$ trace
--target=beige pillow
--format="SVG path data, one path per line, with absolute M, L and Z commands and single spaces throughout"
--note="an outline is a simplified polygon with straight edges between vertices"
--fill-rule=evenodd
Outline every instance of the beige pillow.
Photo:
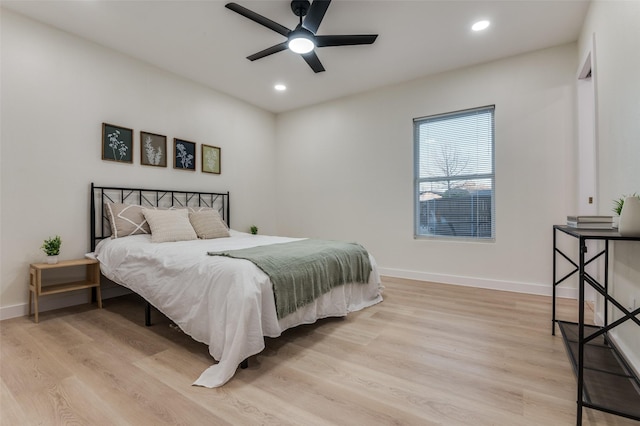
M 111 228 L 112 238 L 117 238 L 140 234 L 150 234 L 151 232 L 148 224 L 142 212 L 142 207 L 138 205 L 134 205 L 118 203 L 105 203 L 105 207 Z
M 217 211 L 216 209 L 209 207 L 202 207 L 198 206 L 194 207 L 190 206 L 189 207 L 185 207 L 191 212 L 195 212 L 214 211 L 218 212 Z
M 141 211 L 149 224 L 151 231 L 151 241 L 155 243 L 191 240 L 197 239 L 197 236 L 189 220 L 187 209 L 169 210 L 154 210 L 145 208 Z
M 229 230 L 217 211 L 213 210 L 203 210 L 189 213 L 189 219 L 199 239 L 209 239 L 226 237 L 230 236 Z

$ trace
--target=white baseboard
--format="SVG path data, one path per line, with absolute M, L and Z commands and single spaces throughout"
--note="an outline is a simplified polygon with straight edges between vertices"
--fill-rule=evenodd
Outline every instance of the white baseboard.
M 89 290 L 78 290 L 69 293 L 45 296 L 39 297 L 39 312 L 43 312 L 56 309 L 88 303 L 88 298 Z M 28 315 L 29 307 L 29 303 L 24 303 L 0 308 L 0 320 L 3 320 Z M 103 300 L 131 293 L 131 291 L 121 286 L 102 286 L 101 291 Z
M 480 278 L 430 273 L 389 268 L 378 268 L 379 273 L 384 276 L 448 284 L 513 292 L 539 295 L 552 296 L 552 288 L 551 283 L 545 284 L 516 282 L 512 281 L 494 280 Z M 577 299 L 577 289 L 571 288 L 557 287 L 557 297 Z

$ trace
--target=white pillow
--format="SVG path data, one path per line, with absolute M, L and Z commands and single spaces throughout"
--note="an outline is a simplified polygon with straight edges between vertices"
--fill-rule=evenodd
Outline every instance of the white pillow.
M 203 210 L 189 213 L 189 219 L 199 239 L 209 239 L 226 237 L 230 236 L 228 228 L 216 210 Z
M 188 210 L 184 209 L 172 210 L 154 210 L 143 208 L 142 212 L 149 225 L 151 232 L 151 241 L 155 243 L 191 240 L 197 239 L 196 233 L 189 221 Z

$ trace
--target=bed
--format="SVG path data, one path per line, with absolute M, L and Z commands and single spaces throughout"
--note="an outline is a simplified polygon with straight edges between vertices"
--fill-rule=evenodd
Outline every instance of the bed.
M 344 316 L 382 301 L 382 289 L 374 257 L 364 251 L 371 269 L 364 279 L 335 286 L 310 301 L 306 300 L 291 312 L 282 312 L 273 279 L 252 261 L 231 256 L 248 251 L 269 251 L 281 247 L 289 247 L 312 242 L 306 239 L 247 234 L 230 228 L 230 194 L 97 186 L 91 183 L 91 248 L 96 258 L 100 261 L 101 273 L 110 280 L 135 292 L 165 315 L 193 339 L 208 345 L 210 355 L 218 361 L 203 372 L 193 385 L 209 387 L 220 387 L 232 378 L 240 364 L 265 349 L 264 337 L 278 337 L 285 330 L 303 324 L 313 323 L 322 318 Z M 112 222 L 116 208 L 129 212 L 141 208 L 153 226 L 157 217 L 184 216 L 185 209 L 191 219 L 212 211 L 222 219 L 228 236 L 212 238 L 199 238 L 159 243 L 152 241 L 162 235 L 157 225 L 146 231 L 123 213 L 127 228 L 123 234 L 120 224 Z M 201 230 L 192 222 L 199 235 Z

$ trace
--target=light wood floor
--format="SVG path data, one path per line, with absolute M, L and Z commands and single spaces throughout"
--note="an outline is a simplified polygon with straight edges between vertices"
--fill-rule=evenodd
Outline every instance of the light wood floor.
M 190 385 L 212 362 L 206 347 L 171 327 L 169 321 L 155 312 L 153 327 L 144 327 L 142 304 L 134 295 L 105 300 L 102 311 L 88 305 L 41 313 L 39 325 L 30 318 L 17 318 L 0 322 L 0 424 L 5 425 L 65 424 L 92 425 L 225 425 L 289 424 L 294 425 L 575 425 L 575 379 L 559 333 L 554 338 L 550 333 L 551 299 L 546 297 L 385 278 L 384 302 L 343 319 L 331 319 L 288 331 L 278 339 L 268 339 L 266 351 L 250 359 L 250 368 L 238 371 L 234 378 L 220 389 L 207 389 Z M 585 408 L 585 425 L 639 425 L 632 421 Z M 564 299 L 559 307 L 564 319 L 575 320 L 575 305 Z

